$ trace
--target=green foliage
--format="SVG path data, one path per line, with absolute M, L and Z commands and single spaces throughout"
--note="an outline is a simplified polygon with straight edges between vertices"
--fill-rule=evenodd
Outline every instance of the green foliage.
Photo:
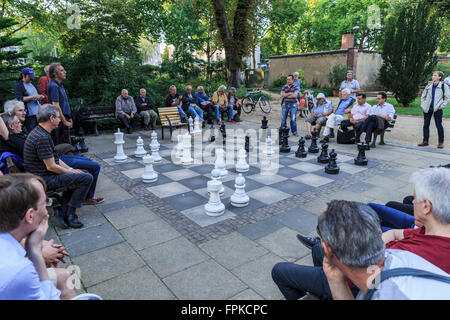
M 283 76 L 275 80 L 271 83 L 271 87 L 280 87 L 280 88 L 284 86 L 286 83 L 287 77 L 285 76 Z
M 336 90 L 339 89 L 340 85 L 346 78 L 346 73 L 348 69 L 346 66 L 339 64 L 332 67 L 328 76 L 328 81 L 332 88 Z
M 417 97 L 419 86 L 423 84 L 432 72 L 437 63 L 437 55 L 436 53 L 439 41 L 440 30 L 440 26 L 436 17 L 430 14 L 430 5 L 426 2 L 422 2 L 414 6 L 410 5 L 404 7 L 397 19 L 393 18 L 389 21 L 386 32 L 386 39 L 383 48 L 382 59 L 383 57 L 383 64 L 380 70 L 379 77 L 380 82 L 388 89 L 393 92 L 397 100 L 402 104 L 406 106 Z
M 444 77 L 446 77 L 450 75 L 450 61 L 441 61 L 436 65 L 436 69 L 444 73 Z

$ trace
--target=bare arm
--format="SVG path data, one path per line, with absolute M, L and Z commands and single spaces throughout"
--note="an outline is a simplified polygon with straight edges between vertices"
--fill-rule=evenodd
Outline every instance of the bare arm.
M 60 165 L 56 164 L 55 160 L 52 156 L 51 158 L 45 159 L 43 160 L 47 170 L 54 173 L 58 174 L 69 173 L 75 173 L 74 170 L 70 170 L 69 167 L 65 163 L 60 160 Z
M 402 229 L 392 229 L 387 231 L 382 234 L 382 238 L 385 243 L 387 243 L 391 241 L 400 240 L 404 239 L 404 234 Z
M 9 134 L 9 133 L 5 124 L 2 118 L 0 116 L 0 135 L 6 140 L 8 140 Z

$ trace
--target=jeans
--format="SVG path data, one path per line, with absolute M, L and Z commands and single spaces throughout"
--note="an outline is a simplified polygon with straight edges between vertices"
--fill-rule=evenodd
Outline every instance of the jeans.
M 216 115 L 216 120 L 218 121 L 222 121 L 221 118 L 221 112 L 220 114 L 221 107 L 228 109 L 228 116 L 229 120 L 232 120 L 233 118 L 233 107 L 232 105 L 224 106 L 215 105 Z
M 286 125 L 287 117 L 289 113 L 290 116 L 290 128 L 292 133 L 295 134 L 297 133 L 296 117 L 297 111 L 297 104 L 284 104 L 282 107 L 282 116 L 281 127 L 285 127 Z
M 375 115 L 370 115 L 363 123 L 359 128 L 356 133 L 356 138 L 359 139 L 362 133 L 366 132 L 365 140 L 367 144 L 371 142 L 373 130 L 379 129 L 377 127 L 377 121 L 378 123 L 377 116 Z M 387 128 L 389 124 L 386 120 L 382 119 L 384 120 L 384 127 L 383 129 Z
M 428 113 L 424 113 L 423 139 L 424 143 L 429 141 L 429 131 L 431 119 L 434 113 L 434 117 L 435 123 L 438 133 L 438 142 L 443 144 L 444 140 L 444 129 L 442 123 L 443 114 L 443 110 L 442 109 L 435 112 L 434 112 L 433 107 L 430 107 L 430 109 Z
M 127 129 L 133 129 L 135 128 L 137 123 L 140 118 L 139 114 L 135 113 L 133 118 L 127 119 L 124 114 L 119 114 L 117 117 L 124 125 Z M 131 122 L 129 123 L 128 124 L 128 119 Z M 127 115 L 131 115 L 131 112 L 130 114 Z
M 80 169 L 88 171 L 92 175 L 93 179 L 92 183 L 88 192 L 86 199 L 90 199 L 94 198 L 95 191 L 98 178 L 101 168 L 100 164 L 86 157 L 80 156 L 66 155 L 60 154 L 60 159 L 69 166 L 75 169 Z
M 186 114 L 183 109 L 182 109 L 180 105 L 178 105 L 177 108 L 180 114 L 180 118 L 183 119 L 183 118 L 187 118 Z
M 382 205 L 374 203 L 367 204 L 377 213 L 380 219 L 380 223 L 382 227 L 383 232 L 384 232 L 390 229 L 405 229 L 414 228 L 414 217 L 408 214 L 398 210 Z
M 145 126 L 149 127 L 148 126 L 150 123 L 151 121 L 151 127 L 153 130 L 157 128 L 156 127 L 157 113 L 153 110 L 145 110 L 140 112 L 140 117 L 143 117 Z
M 197 116 L 201 122 L 202 120 L 203 122 L 203 111 L 200 107 L 191 105 L 191 106 L 188 107 L 187 113 L 188 113 L 195 119 Z
M 62 206 L 63 212 L 67 212 L 68 207 L 75 208 L 80 208 L 83 202 L 86 198 L 88 192 L 93 181 L 93 176 L 89 173 L 64 173 L 66 174 L 52 175 L 48 175 L 42 177 L 46 183 L 48 190 L 54 190 L 59 189 L 65 187 L 70 188 L 62 193 Z

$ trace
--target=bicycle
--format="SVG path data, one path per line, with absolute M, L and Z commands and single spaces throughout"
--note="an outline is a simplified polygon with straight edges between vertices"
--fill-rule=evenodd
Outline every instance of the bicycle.
M 257 104 L 260 107 L 262 112 L 268 114 L 271 112 L 271 105 L 269 101 L 265 97 L 262 92 L 262 88 L 258 88 L 252 91 L 248 91 L 244 98 L 242 100 L 242 108 L 244 112 L 248 114 L 254 110 Z

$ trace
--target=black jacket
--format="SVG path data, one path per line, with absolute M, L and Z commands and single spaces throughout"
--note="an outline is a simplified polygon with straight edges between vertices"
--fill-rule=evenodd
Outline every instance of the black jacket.
M 15 98 L 20 101 L 23 101 L 23 98 L 27 96 L 28 96 L 24 85 L 22 80 L 18 80 L 16 83 L 14 90 Z M 35 87 L 39 95 L 40 93 L 40 91 L 39 91 L 37 86 L 32 82 L 31 82 L 34 87 Z M 27 111 L 27 104 L 29 103 L 24 103 Z
M 187 111 L 190 105 L 193 104 L 198 105 L 198 100 L 195 94 L 193 93 L 191 93 L 191 97 L 189 97 L 187 93 L 184 93 L 182 97 L 182 109 L 185 111 Z
M 138 113 L 141 113 L 139 112 L 144 111 L 154 109 L 154 106 L 150 99 L 146 96 L 147 97 L 143 98 L 140 96 L 139 96 L 135 98 L 135 104 L 137 108 Z M 146 106 L 142 106 L 143 102 L 144 103 L 148 104 Z

